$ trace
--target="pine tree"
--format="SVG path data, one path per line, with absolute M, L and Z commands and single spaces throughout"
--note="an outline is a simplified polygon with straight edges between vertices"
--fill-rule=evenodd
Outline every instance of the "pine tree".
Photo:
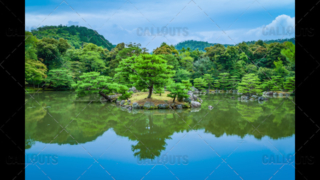
M 132 56 L 134 57 L 129 57 L 121 60 L 119 63 L 118 67 L 114 70 L 117 72 L 114 77 L 115 82 L 123 84 L 128 86 L 128 87 L 132 86 L 132 82 L 130 80 L 130 75 L 134 74 L 136 72 L 132 69 L 131 65 L 134 64 L 136 56 Z
M 70 61 L 69 64 L 69 68 L 72 73 L 72 77 L 75 82 L 77 82 L 77 81 L 84 71 L 85 71 L 83 63 L 78 61 Z
M 160 87 L 156 86 L 155 89 L 155 93 L 159 94 L 161 97 L 161 94 L 165 92 L 164 89 L 164 87 L 162 86 L 158 86 Z
M 119 84 L 118 86 L 117 84 L 117 92 L 121 94 L 122 95 L 118 97 L 118 99 L 123 100 L 128 99 L 132 96 L 133 92 L 131 91 L 132 92 L 128 92 L 129 88 L 127 86 Z
M 177 97 L 178 101 L 182 101 L 183 98 L 187 98 L 188 96 L 186 88 L 182 83 L 172 83 L 169 87 L 168 85 L 168 90 L 171 92 L 166 96 L 173 98 L 173 102 L 175 102 L 175 100 Z
M 191 80 L 182 80 L 182 84 L 185 86 L 186 90 L 189 90 L 187 91 L 191 90 L 192 85 L 190 81 Z
M 194 80 L 194 84 L 195 88 L 199 89 L 200 91 L 206 88 L 207 84 L 203 78 L 197 78 L 195 79 Z
M 274 91 L 279 91 L 283 89 L 283 78 L 280 76 L 273 76 L 271 77 L 272 79 L 273 86 L 271 90 Z
M 127 73 L 127 78 L 129 75 L 129 79 L 137 89 L 141 90 L 146 88 L 149 90 L 149 94 L 147 98 L 151 98 L 153 88 L 158 85 L 163 85 L 167 83 L 169 79 L 174 75 L 173 66 L 167 65 L 167 61 L 163 59 L 160 55 L 141 54 L 138 56 L 134 56 L 133 59 L 129 60 L 126 59 L 121 61 L 116 71 L 120 74 L 115 76 L 120 76 L 124 77 L 123 73 Z
M 237 77 L 239 76 L 231 76 L 230 83 L 230 88 L 232 89 L 236 89 L 240 81 L 241 80 Z
M 219 76 L 220 87 L 225 90 L 230 88 L 229 75 L 231 74 L 227 73 L 220 73 Z
M 208 86 L 207 93 L 209 93 L 210 88 L 211 90 L 211 85 L 212 85 L 214 80 L 212 76 L 209 74 L 204 74 L 204 76 L 203 77 Z
M 270 80 L 266 80 L 261 84 L 261 88 L 265 91 L 271 91 L 269 90 L 273 89 L 274 85 L 274 81 Z
M 80 78 L 77 82 L 77 83 L 72 84 L 72 87 L 75 88 L 75 92 L 76 92 L 78 97 L 82 97 L 87 95 L 98 94 L 99 94 L 105 98 L 110 100 L 107 95 L 112 94 L 118 91 L 123 89 L 123 87 L 119 87 L 119 84 L 115 83 L 112 83 L 112 78 L 108 76 L 101 76 L 99 72 L 88 72 L 90 73 L 85 73 L 78 78 Z
M 284 82 L 284 89 L 285 89 L 292 92 L 295 88 L 295 77 L 288 77 L 286 80 L 285 84 Z
M 220 88 L 220 84 L 219 80 L 214 80 L 214 87 L 216 90 Z
M 253 94 L 257 94 L 261 93 L 260 80 L 257 75 L 251 73 L 243 76 L 241 83 L 238 84 L 238 90 L 241 94 L 242 93 L 249 95 Z

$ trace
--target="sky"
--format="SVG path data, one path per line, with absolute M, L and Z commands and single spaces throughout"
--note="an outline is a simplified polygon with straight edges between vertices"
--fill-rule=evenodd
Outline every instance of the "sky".
M 153 50 L 163 42 L 174 45 L 185 40 L 191 40 L 206 41 L 210 43 L 235 44 L 245 41 L 257 40 L 261 39 L 266 40 L 288 38 L 294 37 L 295 11 L 295 0 L 190 0 L 104 0 L 65 0 L 26 0 L 25 4 L 26 16 L 26 30 L 47 25 L 76 25 L 83 26 L 95 30 L 113 44 L 123 43 L 140 43 L 142 47 L 146 47 L 149 51 Z

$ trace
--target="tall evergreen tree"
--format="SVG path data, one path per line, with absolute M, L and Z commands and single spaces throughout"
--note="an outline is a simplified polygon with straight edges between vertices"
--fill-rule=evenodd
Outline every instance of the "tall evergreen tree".
M 163 85 L 167 83 L 169 79 L 174 75 L 173 66 L 167 65 L 167 61 L 163 59 L 160 55 L 141 54 L 138 56 L 134 56 L 133 59 L 129 60 L 128 59 L 122 60 L 117 69 L 117 71 L 120 75 L 124 73 L 128 73 L 129 79 L 133 84 L 136 88 L 141 90 L 146 88 L 149 90 L 149 94 L 147 98 L 151 98 L 153 88 L 157 85 Z
M 208 94 L 211 87 L 212 83 L 213 85 L 214 78 L 209 74 L 204 74 L 203 78 L 205 82 L 206 82 L 208 86 L 207 92 Z
M 207 86 L 207 82 L 202 78 L 198 78 L 194 79 L 194 84 L 195 88 L 199 89 L 200 91 L 206 88 Z
M 238 92 L 243 93 L 247 95 L 257 94 L 261 93 L 260 80 L 256 74 L 250 73 L 251 74 L 247 74 L 242 78 L 241 83 L 238 84 Z
M 175 102 L 175 100 L 177 97 L 178 101 L 182 101 L 183 98 L 187 98 L 188 96 L 186 88 L 182 83 L 174 83 L 169 86 L 168 85 L 168 90 L 171 92 L 166 96 L 173 98 L 173 102 Z
M 220 87 L 225 90 L 229 89 L 230 87 L 230 77 L 229 79 L 230 74 L 228 73 L 220 73 L 219 76 Z
M 288 77 L 285 82 L 284 85 L 284 89 L 293 92 L 291 91 L 295 90 L 295 77 Z

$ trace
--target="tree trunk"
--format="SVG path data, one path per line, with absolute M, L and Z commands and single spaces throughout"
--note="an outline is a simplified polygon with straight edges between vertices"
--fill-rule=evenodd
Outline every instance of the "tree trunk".
M 153 121 L 153 116 L 149 115 L 148 114 L 149 124 L 150 130 L 149 128 L 150 132 L 152 132 L 154 126 Z
M 147 98 L 151 98 L 153 86 L 149 87 L 149 94 Z
M 48 89 L 52 83 L 51 81 L 48 86 Z
M 106 95 L 100 91 L 99 94 L 103 97 L 109 101 L 113 100 L 111 99 Z
M 176 96 L 175 98 L 174 96 L 173 102 L 174 104 L 175 100 Z

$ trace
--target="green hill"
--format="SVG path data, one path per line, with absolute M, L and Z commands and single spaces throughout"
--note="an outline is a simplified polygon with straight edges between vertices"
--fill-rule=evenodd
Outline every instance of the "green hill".
M 42 39 L 44 37 L 54 38 L 56 39 L 63 38 L 68 40 L 68 43 L 76 48 L 78 48 L 82 47 L 83 43 L 92 43 L 101 46 L 110 50 L 114 47 L 116 46 L 114 45 L 113 45 L 101 35 L 99 34 L 95 31 L 91 29 L 85 28 L 87 27 L 73 26 L 64 26 L 60 25 L 58 26 L 49 26 L 39 27 L 38 29 L 34 30 L 31 31 L 33 35 L 37 37 L 38 39 Z
M 177 50 L 181 50 L 183 48 L 187 49 L 188 47 L 192 50 L 196 50 L 197 48 L 201 51 L 205 51 L 204 48 L 212 46 L 216 44 L 219 44 L 217 43 L 210 43 L 202 41 L 186 40 L 188 41 L 185 41 L 181 42 L 174 46 Z M 230 44 L 222 44 L 226 47 L 229 46 L 233 46 Z
M 204 41 L 200 41 L 189 40 L 185 41 L 178 43 L 175 47 L 177 50 L 181 50 L 183 48 L 187 49 L 188 47 L 192 50 L 196 50 L 197 48 L 201 51 L 205 51 L 204 48 L 212 46 L 220 43 L 209 43 Z M 295 43 L 295 38 L 291 38 L 289 39 L 285 39 L 279 40 L 281 39 L 275 40 L 267 40 L 263 41 L 267 44 L 270 44 L 276 42 L 282 43 L 286 41 L 291 41 L 294 45 Z M 244 42 L 249 45 L 252 44 L 256 44 L 254 43 L 258 41 L 246 41 L 248 42 Z M 230 46 L 235 46 L 232 44 L 221 44 L 225 46 L 225 47 Z
M 295 44 L 295 38 L 287 38 L 285 39 L 270 40 L 267 40 L 263 41 L 267 44 L 270 44 L 275 42 L 282 43 L 288 41 L 293 42 L 291 43 Z M 246 41 L 245 43 L 249 45 L 250 44 L 255 44 L 256 41 Z

